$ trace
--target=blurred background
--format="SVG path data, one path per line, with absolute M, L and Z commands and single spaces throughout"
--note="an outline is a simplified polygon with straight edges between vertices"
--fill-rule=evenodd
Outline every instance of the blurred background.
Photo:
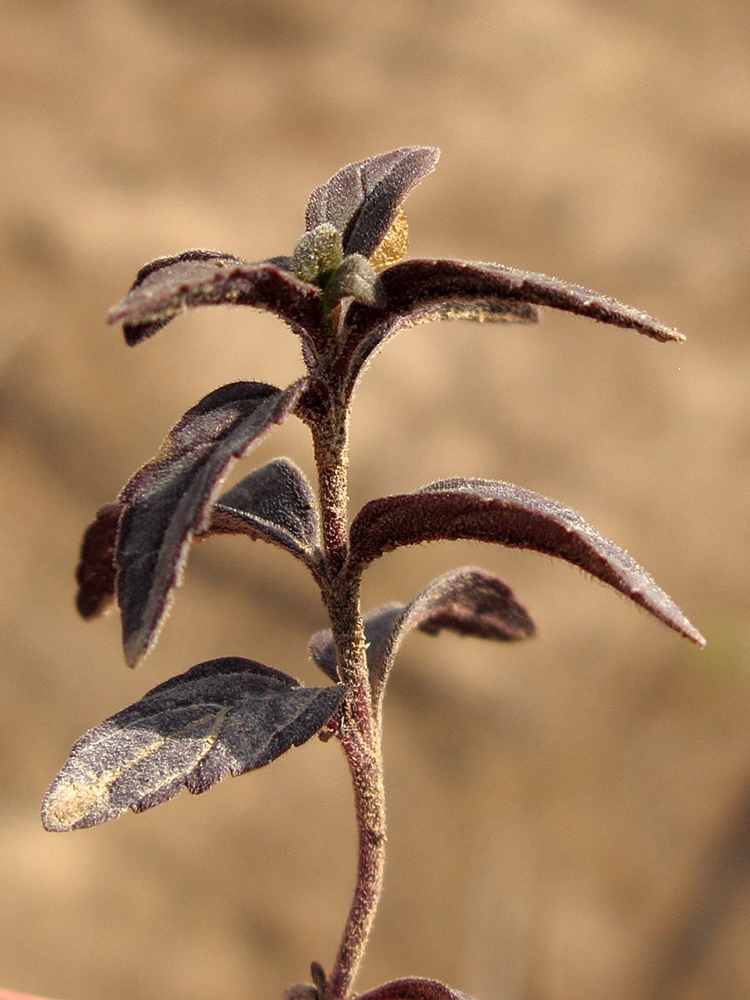
M 353 888 L 355 847 L 347 769 L 337 746 L 314 741 L 255 774 L 87 832 L 47 835 L 37 815 L 46 788 L 80 734 L 169 677 L 211 656 L 246 655 L 318 684 L 305 642 L 326 620 L 311 580 L 284 552 L 240 538 L 199 544 L 158 648 L 136 674 L 123 666 L 117 615 L 86 625 L 73 612 L 73 574 L 81 531 L 199 397 L 228 380 L 255 379 L 285 385 L 302 372 L 296 339 L 275 319 L 249 310 L 207 310 L 183 317 L 134 351 L 103 320 L 145 260 L 191 247 L 214 247 L 253 260 L 290 252 L 301 231 L 308 193 L 346 163 L 409 143 L 441 146 L 439 169 L 408 199 L 412 255 L 479 258 L 557 275 L 639 306 L 687 333 L 687 345 L 661 345 L 627 332 L 548 312 L 538 328 L 429 324 L 401 334 L 373 363 L 357 395 L 352 428 L 352 505 L 456 474 L 510 480 L 570 505 L 647 567 L 710 641 L 702 653 L 566 563 L 486 546 L 448 543 L 386 555 L 366 576 L 365 604 L 407 599 L 451 566 L 478 563 L 506 577 L 537 620 L 538 638 L 517 647 L 413 636 L 395 669 L 385 711 L 390 845 L 385 894 L 358 989 L 404 974 L 436 976 L 481 1000 L 733 1000 L 750 996 L 750 397 L 750 242 L 750 8 L 736 0 L 461 0 L 381 0 L 376 4 L 322 0 L 0 0 L 0 864 L 0 986 L 68 1000 L 186 1000 L 278 997 L 317 960 L 330 968 Z M 283 454 L 313 474 L 305 427 L 288 421 L 232 477 Z

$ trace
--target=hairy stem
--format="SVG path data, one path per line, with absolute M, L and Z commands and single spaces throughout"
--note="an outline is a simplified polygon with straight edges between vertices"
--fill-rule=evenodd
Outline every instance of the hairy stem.
M 329 580 L 333 579 L 343 566 L 348 550 L 348 526 L 347 522 L 348 490 L 348 413 L 344 407 L 333 408 L 327 413 L 325 422 L 315 424 L 312 429 L 315 458 L 318 471 L 319 489 L 325 558 Z
M 325 1000 L 347 1000 L 365 950 L 382 890 L 385 849 L 385 803 L 383 789 L 382 759 L 378 740 L 376 746 L 367 746 L 353 727 L 342 735 L 341 741 L 346 753 L 353 781 L 359 840 L 357 883 L 340 948 L 326 989 Z
M 347 693 L 340 718 L 338 735 L 347 758 L 352 779 L 359 844 L 357 878 L 354 895 L 336 960 L 325 994 L 325 1000 L 348 1000 L 367 943 L 382 889 L 385 845 L 385 804 L 379 720 L 375 717 L 367 668 L 365 638 L 359 607 L 359 585 L 340 578 L 331 587 L 328 604 L 337 650 L 340 675 L 347 685 Z
M 323 1000 L 348 1000 L 369 936 L 382 889 L 385 843 L 385 809 L 380 728 L 373 709 L 367 664 L 365 636 L 360 607 L 359 578 L 352 578 L 344 568 L 348 551 L 348 498 L 347 463 L 348 405 L 330 406 L 324 421 L 315 421 L 312 427 L 316 461 L 318 469 L 326 571 L 321 593 L 328 611 L 336 647 L 339 674 L 348 687 L 338 726 L 338 736 L 347 758 L 352 779 L 359 843 L 356 887 L 336 960 L 326 986 Z

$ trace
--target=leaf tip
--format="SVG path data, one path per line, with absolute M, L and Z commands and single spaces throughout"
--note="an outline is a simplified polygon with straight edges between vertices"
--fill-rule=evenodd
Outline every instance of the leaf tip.
M 106 318 L 107 325 L 115 325 L 121 321 L 126 313 L 125 305 L 127 300 L 125 297 L 108 310 Z
M 135 633 L 123 638 L 123 649 L 126 665 L 132 669 L 137 669 L 147 657 L 156 643 L 163 622 L 168 612 L 164 612 L 155 629 L 145 636 L 142 628 Z
M 681 633 L 699 648 L 702 649 L 707 646 L 707 639 L 685 618 L 684 627 Z
M 662 327 L 662 338 L 664 342 L 672 342 L 683 343 L 687 340 L 686 336 L 674 327 Z
M 43 804 L 41 816 L 44 829 L 49 832 L 68 832 L 95 824 L 97 820 L 92 818 L 93 814 L 106 810 L 108 799 L 108 790 L 102 782 L 80 783 L 64 780 L 59 775 L 48 791 Z

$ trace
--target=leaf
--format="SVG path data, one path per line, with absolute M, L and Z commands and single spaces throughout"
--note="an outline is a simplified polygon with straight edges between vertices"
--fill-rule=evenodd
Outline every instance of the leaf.
M 403 200 L 422 178 L 433 170 L 439 156 L 439 150 L 432 147 L 409 146 L 348 165 L 338 172 L 325 184 L 313 191 L 306 210 L 306 229 L 311 230 L 324 223 L 330 223 L 342 234 L 344 254 L 359 254 L 369 258 L 383 240 L 397 217 Z
M 107 504 L 98 510 L 95 520 L 87 527 L 82 540 L 81 553 L 76 572 L 76 580 L 79 586 L 76 601 L 78 611 L 85 620 L 104 613 L 110 608 L 115 596 L 116 567 L 114 557 L 117 534 L 124 504 Z
M 228 533 L 245 534 L 254 539 L 263 539 L 287 549 L 316 572 L 321 560 L 319 544 L 319 518 L 314 491 L 303 472 L 289 459 L 279 457 L 267 465 L 254 471 L 219 499 L 212 509 L 209 533 Z
M 413 977 L 409 977 L 389 982 L 358 996 L 357 1000 L 472 1000 L 468 995 L 452 989 L 440 981 Z
M 335 272 L 325 290 L 324 299 L 327 308 L 332 309 L 344 298 L 351 297 L 358 301 L 370 304 L 376 304 L 382 301 L 381 285 L 379 277 L 372 264 L 364 256 L 353 254 L 344 258 L 342 264 Z
M 323 630 L 316 633 L 311 637 L 308 647 L 309 655 L 320 669 L 334 682 L 338 682 L 340 678 L 338 671 L 336 649 L 331 630 Z M 367 631 L 369 616 L 364 616 L 364 620 L 366 642 L 369 642 Z
M 364 621 L 368 664 L 373 692 L 377 695 L 384 685 L 400 645 L 408 633 L 416 628 L 430 635 L 436 635 L 445 628 L 462 635 L 501 641 L 515 641 L 532 637 L 535 633 L 534 624 L 524 607 L 518 603 L 508 585 L 494 574 L 475 567 L 464 567 L 450 572 L 434 580 L 407 605 L 396 603 L 384 605 L 365 616 Z M 309 646 L 310 654 L 318 666 L 334 681 L 339 681 L 335 648 L 331 632 L 327 630 L 314 635 Z
M 413 259 L 400 262 L 382 273 L 383 289 L 387 299 L 387 306 L 380 310 L 363 304 L 352 311 L 350 322 L 354 329 L 362 329 L 437 304 L 506 300 L 551 307 L 620 327 L 632 329 L 659 341 L 684 341 L 683 335 L 643 312 L 593 291 L 547 275 L 523 271 L 496 264 L 443 259 Z
M 393 312 L 388 305 L 387 310 L 389 318 L 373 326 L 362 324 L 362 317 L 354 304 L 347 314 L 347 323 L 352 332 L 348 335 L 344 347 L 345 359 L 341 365 L 346 371 L 346 382 L 349 393 L 353 390 L 360 375 L 370 360 L 392 336 L 413 326 L 433 321 L 448 320 L 465 320 L 483 323 L 526 324 L 536 324 L 539 320 L 539 311 L 534 305 L 502 298 L 492 299 L 468 299 L 463 302 L 456 298 L 443 302 L 430 302 L 419 304 L 402 315 Z M 386 297 L 381 276 L 378 282 L 379 298 L 381 302 Z
M 132 477 L 118 499 L 126 506 L 121 519 L 116 552 L 118 602 L 122 611 L 123 639 L 127 661 L 132 667 L 151 647 L 166 613 L 171 592 L 178 584 L 193 534 L 205 532 L 210 522 L 210 509 L 217 490 L 235 460 L 243 456 L 262 439 L 275 424 L 282 423 L 291 412 L 305 385 L 302 379 L 284 391 L 264 383 L 246 382 L 231 383 L 210 393 L 186 413 L 169 434 L 156 457 Z
M 660 620 L 698 645 L 705 646 L 705 640 L 670 599 L 629 555 L 593 529 L 573 510 L 537 494 L 505 482 L 457 478 L 434 483 L 415 493 L 379 498 L 365 505 L 354 520 L 351 529 L 351 565 L 359 570 L 384 553 L 400 546 L 441 539 L 472 539 L 533 550 L 564 559 L 605 582 L 647 610 Z
M 321 279 L 333 273 L 342 264 L 343 250 L 341 233 L 330 223 L 323 223 L 313 229 L 306 231 L 296 244 L 291 261 L 291 268 L 294 274 L 303 281 L 315 284 L 322 285 Z
M 152 689 L 138 702 L 86 733 L 73 747 L 69 759 L 48 790 L 42 810 L 43 824 L 48 831 L 61 832 L 97 825 L 120 815 L 129 808 L 138 813 L 173 798 L 184 787 L 197 795 L 230 775 L 236 776 L 268 764 L 293 746 L 301 745 L 317 733 L 333 715 L 345 695 L 345 687 L 305 688 L 290 676 L 254 661 L 233 656 L 204 662 Z
M 380 302 L 368 304 L 362 301 L 352 304 L 347 315 L 349 363 L 349 380 L 351 387 L 369 358 L 395 333 L 409 326 L 435 319 L 468 319 L 497 322 L 536 322 L 538 306 L 546 306 L 570 312 L 616 326 L 630 328 L 659 341 L 683 341 L 683 335 L 643 312 L 587 289 L 545 275 L 522 271 L 500 265 L 441 259 L 413 259 L 400 262 L 380 274 Z
M 321 330 L 324 324 L 320 289 L 298 279 L 284 264 L 285 258 L 250 264 L 230 255 L 208 250 L 190 250 L 174 257 L 160 258 L 144 266 L 127 296 L 109 311 L 109 324 L 122 322 L 126 341 L 132 347 L 154 334 L 180 313 L 189 308 L 223 304 L 252 306 L 272 312 L 284 320 L 306 341 L 313 342 L 315 332 Z

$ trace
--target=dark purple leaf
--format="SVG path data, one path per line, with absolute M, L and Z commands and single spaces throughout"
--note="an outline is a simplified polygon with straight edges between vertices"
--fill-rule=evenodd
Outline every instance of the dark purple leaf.
M 659 341 L 683 341 L 683 335 L 643 312 L 593 291 L 546 275 L 523 271 L 495 264 L 443 259 L 433 260 L 414 259 L 401 262 L 381 273 L 387 304 L 382 310 L 364 304 L 351 311 L 350 322 L 355 331 L 391 320 L 434 305 L 448 305 L 452 303 L 511 301 L 551 307 L 620 327 L 632 329 Z
M 509 586 L 495 574 L 476 567 L 463 567 L 449 572 L 434 580 L 405 608 L 396 632 L 391 631 L 387 640 L 387 650 L 377 653 L 381 658 L 395 654 L 394 641 L 398 644 L 409 631 L 416 627 L 430 635 L 436 635 L 445 628 L 461 635 L 500 641 L 515 641 L 532 637 L 535 633 L 534 624 L 524 607 L 519 604 Z
M 440 981 L 413 977 L 409 977 L 389 982 L 358 996 L 357 1000 L 472 1000 L 468 995 L 452 989 Z
M 114 600 L 116 569 L 114 558 L 115 548 L 120 519 L 124 508 L 124 504 L 109 504 L 100 508 L 95 519 L 85 531 L 82 542 L 80 559 L 76 571 L 76 579 L 78 586 L 76 605 L 79 612 L 84 619 L 89 619 L 107 611 Z
M 266 765 L 292 747 L 301 745 L 315 735 L 333 715 L 344 697 L 346 687 L 304 688 L 292 677 L 254 661 L 234 656 L 205 662 L 149 691 L 141 700 L 88 732 L 74 746 L 67 762 L 50 787 L 42 809 L 43 824 L 48 831 L 62 832 L 96 825 L 118 816 L 130 808 L 138 813 L 173 798 L 184 786 L 193 794 L 202 793 L 229 775 L 235 776 Z
M 283 1000 L 321 1000 L 322 995 L 316 986 L 309 984 L 301 983 L 293 986 L 285 993 Z M 0 994 L 0 1000 L 3 1000 L 2 994 Z
M 392 335 L 405 327 L 434 319 L 471 319 L 500 322 L 535 322 L 537 315 L 536 306 L 548 306 L 617 326 L 632 329 L 660 341 L 683 341 L 683 335 L 643 312 L 587 289 L 547 276 L 491 264 L 439 259 L 435 260 L 412 259 L 400 262 L 380 274 L 380 294 L 384 304 L 353 303 L 347 315 L 348 335 L 349 381 L 352 386 L 370 356 Z
M 496 575 L 475 567 L 464 567 L 450 572 L 434 580 L 407 605 L 392 603 L 371 611 L 364 619 L 368 664 L 372 688 L 376 695 L 383 687 L 401 643 L 408 633 L 416 628 L 430 635 L 437 635 L 443 628 L 465 636 L 504 641 L 515 641 L 532 637 L 535 633 L 534 624 L 524 607 L 518 603 L 508 585 Z M 309 646 L 310 655 L 327 676 L 335 681 L 339 680 L 335 647 L 330 630 L 314 635 Z
M 397 216 L 403 200 L 422 178 L 433 170 L 439 156 L 439 150 L 432 147 L 410 146 L 348 165 L 312 193 L 306 210 L 306 227 L 309 231 L 324 223 L 330 223 L 342 234 L 344 254 L 360 254 L 369 258 L 384 238 Z
M 191 250 L 177 256 L 157 259 L 141 269 L 128 295 L 110 311 L 108 319 L 111 324 L 122 322 L 127 343 L 132 346 L 151 336 L 184 310 L 201 306 L 226 304 L 252 306 L 272 312 L 287 322 L 295 332 L 311 343 L 324 324 L 320 289 L 298 279 L 284 266 L 285 258 L 250 264 L 230 255 L 204 250 Z
M 309 643 L 308 650 L 311 657 L 318 667 L 332 680 L 336 682 L 340 680 L 337 664 L 337 655 L 331 630 L 323 630 L 314 634 Z M 368 616 L 364 617 L 366 636 Z
M 671 600 L 629 555 L 597 532 L 572 510 L 537 494 L 508 483 L 485 480 L 452 479 L 432 484 L 415 493 L 376 499 L 365 505 L 354 520 L 351 530 L 351 558 L 353 566 L 361 569 L 377 557 L 400 546 L 441 539 L 473 539 L 533 550 L 564 559 L 609 584 L 690 640 L 701 646 L 706 642 Z
M 319 544 L 319 519 L 315 495 L 304 473 L 289 459 L 279 458 L 250 474 L 218 500 L 212 509 L 209 533 L 243 533 L 254 539 L 263 539 L 285 548 L 316 571 L 321 559 Z
M 133 666 L 148 651 L 165 616 L 171 591 L 179 584 L 181 571 L 193 534 L 206 531 L 210 522 L 210 509 L 217 490 L 235 460 L 244 455 L 261 440 L 275 424 L 282 423 L 291 412 L 303 388 L 303 379 L 283 391 L 265 383 L 239 382 L 215 390 L 190 409 L 173 428 L 156 457 L 133 476 L 118 498 L 126 507 L 121 519 L 116 553 L 118 602 L 121 608 L 126 659 Z

